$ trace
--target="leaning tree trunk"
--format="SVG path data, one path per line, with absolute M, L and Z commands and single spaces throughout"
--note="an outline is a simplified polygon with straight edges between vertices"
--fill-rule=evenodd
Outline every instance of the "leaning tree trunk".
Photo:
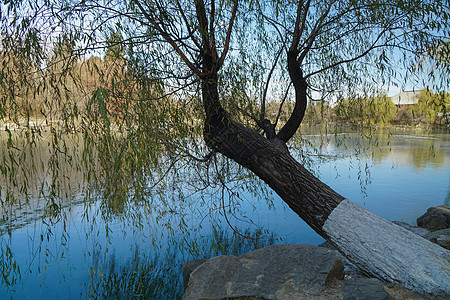
M 206 116 L 204 135 L 207 145 L 252 171 L 265 182 L 311 227 L 320 235 L 330 242 L 347 258 L 366 273 L 388 282 L 395 282 L 413 290 L 423 293 L 450 295 L 450 251 L 443 248 L 407 230 L 385 220 L 346 199 L 310 173 L 290 155 L 285 142 L 294 134 L 295 130 L 280 131 L 282 136 L 269 139 L 233 120 L 219 104 L 216 73 L 211 71 L 212 77 L 202 80 L 202 95 Z M 306 102 L 306 85 L 300 71 L 290 68 L 291 77 L 295 76 L 296 98 Z M 213 67 L 211 56 L 205 55 L 204 60 L 206 70 Z M 301 119 L 291 116 L 294 127 L 300 125 Z M 297 100 L 298 114 L 304 113 L 304 104 L 299 105 Z
M 307 85 L 302 73 L 297 57 L 298 51 L 292 49 L 288 50 L 288 68 L 295 90 L 296 103 L 293 112 L 285 125 L 277 135 L 267 133 L 268 138 L 232 119 L 222 107 L 219 100 L 217 71 L 220 67 L 215 50 L 206 48 L 202 54 L 202 99 L 206 115 L 204 133 L 204 137 L 208 146 L 252 171 L 265 182 L 311 227 L 320 235 L 333 244 L 347 258 L 366 273 L 388 282 L 396 282 L 417 292 L 450 295 L 450 251 L 381 218 L 344 198 L 309 172 L 289 154 L 286 142 L 294 135 L 302 120 L 306 106 L 306 93 Z M 204 44 L 208 45 L 208 37 L 204 35 Z
M 403 228 L 381 218 L 344 198 L 309 172 L 290 155 L 284 143 L 276 139 L 270 140 L 265 138 L 258 133 L 222 116 L 227 121 L 227 126 L 206 126 L 205 136 L 207 143 L 216 150 L 252 171 L 263 180 L 310 226 L 319 234 L 334 245 L 347 258 L 366 273 L 388 282 L 395 282 L 418 292 L 446 295 L 450 295 L 450 251 L 443 248 Z
M 194 31 L 190 35 L 199 52 L 192 52 L 200 61 L 192 63 L 182 50 L 183 41 L 173 39 L 159 19 L 152 16 L 136 1 L 137 5 L 154 29 L 174 50 L 197 77 L 201 80 L 202 100 L 206 116 L 205 120 L 204 137 L 208 146 L 251 170 L 264 181 L 305 221 L 319 234 L 336 246 L 343 254 L 364 271 L 386 281 L 396 282 L 420 292 L 450 294 L 450 252 L 430 242 L 376 216 L 364 209 L 352 203 L 334 191 L 311 174 L 289 154 L 286 143 L 295 133 L 303 118 L 306 106 L 306 95 L 307 85 L 300 66 L 304 58 L 313 45 L 315 35 L 311 35 L 305 42 L 300 43 L 310 2 L 298 1 L 298 6 L 295 27 L 292 33 L 292 42 L 287 54 L 288 69 L 295 91 L 296 100 L 294 109 L 288 121 L 276 135 L 272 123 L 265 126 L 267 138 L 235 121 L 231 118 L 220 104 L 218 89 L 218 73 L 224 62 L 230 43 L 233 24 L 238 6 L 238 1 L 234 1 L 224 42 L 220 57 L 217 51 L 215 35 L 214 10 L 214 1 L 211 2 L 211 14 L 207 16 L 204 1 L 196 0 L 195 5 L 196 22 L 192 24 Z M 197 33 L 201 38 L 197 39 Z

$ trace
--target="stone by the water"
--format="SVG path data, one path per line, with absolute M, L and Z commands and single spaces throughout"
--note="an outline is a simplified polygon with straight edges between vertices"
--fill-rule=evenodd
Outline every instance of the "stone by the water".
M 428 233 L 425 237 L 427 239 L 434 243 L 435 243 L 449 250 L 450 250 L 450 227 L 446 229 L 439 230 L 432 232 Z
M 208 260 L 199 260 L 188 262 L 183 269 L 183 278 L 185 289 L 184 300 L 201 299 L 205 300 L 212 299 L 288 299 L 307 299 L 328 300 L 341 299 L 346 300 L 357 299 L 386 300 L 390 299 L 399 300 L 407 299 L 414 300 L 442 300 L 446 298 L 418 294 L 397 285 L 386 285 L 377 279 L 360 277 L 342 280 L 344 273 L 337 251 L 320 247 L 305 245 L 278 245 L 264 248 L 239 256 L 221 256 L 212 258 Z
M 389 300 L 393 299 L 386 290 L 382 282 L 376 279 L 372 278 L 354 278 L 356 279 L 345 280 L 343 285 L 342 290 L 343 299 L 348 300 L 360 300 L 364 299 L 377 300 Z
M 438 230 L 443 229 L 450 228 L 450 205 L 442 205 L 429 208 L 426 213 L 418 218 L 417 221 L 418 226 L 432 230 Z
M 307 245 L 275 245 L 253 251 L 240 256 L 224 256 L 214 257 L 199 266 L 190 275 L 183 300 L 198 299 L 221 299 L 241 297 L 258 297 L 266 299 L 342 299 L 341 291 L 336 285 L 344 276 L 344 267 L 336 251 L 320 247 Z
M 329 243 L 325 242 L 321 247 L 306 245 L 276 245 L 260 249 L 238 256 L 224 256 L 214 257 L 208 260 L 199 260 L 188 262 L 183 266 L 183 285 L 185 293 L 183 300 L 202 299 L 318 299 L 342 299 L 346 300 L 357 299 L 409 299 L 413 300 L 426 299 L 447 299 L 442 296 L 422 295 L 396 285 L 387 285 L 375 278 L 368 278 L 344 257 Z M 397 221 L 392 222 L 445 248 L 450 249 L 450 205 L 442 205 L 428 209 L 427 213 L 417 219 L 418 225 L 425 228 L 413 227 L 406 223 Z M 426 229 L 435 230 L 431 232 Z
M 206 259 L 199 259 L 195 260 L 186 262 L 183 266 L 182 272 L 183 286 L 183 290 L 185 291 L 187 287 L 189 281 L 189 277 L 192 272 L 193 271 L 199 266 L 208 260 Z

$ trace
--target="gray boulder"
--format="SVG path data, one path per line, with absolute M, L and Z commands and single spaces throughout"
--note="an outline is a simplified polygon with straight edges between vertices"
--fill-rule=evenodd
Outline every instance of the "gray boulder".
M 432 207 L 428 209 L 426 213 L 417 219 L 418 226 L 432 230 L 436 230 L 450 228 L 450 205 L 442 205 L 440 206 Z
M 450 250 L 450 227 L 446 229 L 440 230 L 428 233 L 425 237 L 427 239 L 434 243 L 435 243 L 449 250 Z
M 389 299 L 400 300 L 442 300 L 447 298 L 428 295 L 421 295 L 395 284 L 386 285 L 377 279 L 358 276 L 356 277 L 346 275 L 346 280 L 341 280 L 344 276 L 343 265 L 335 250 L 306 245 L 277 245 L 257 250 L 238 257 L 232 256 L 225 256 L 215 257 L 208 260 L 197 260 L 186 263 L 183 268 L 184 300 L 213 299 L 217 300 L 234 299 L 248 300 L 265 299 L 283 299 L 352 300 L 362 299 L 381 300 Z
M 386 290 L 382 282 L 376 279 L 372 278 L 358 278 L 354 279 L 345 280 L 342 288 L 343 300 L 363 300 L 367 299 L 376 300 L 388 300 L 393 299 Z
M 190 274 L 188 283 L 183 300 L 198 299 L 219 299 L 243 297 L 255 297 L 261 299 L 342 299 L 342 293 L 336 283 L 344 277 L 344 267 L 336 252 L 332 250 L 320 247 L 307 245 L 274 245 L 238 256 L 225 256 L 213 257 L 199 266 Z
M 189 261 L 184 264 L 182 269 L 183 289 L 185 291 L 187 287 L 189 280 L 190 275 L 196 268 L 208 260 L 206 259 L 196 259 L 198 260 Z

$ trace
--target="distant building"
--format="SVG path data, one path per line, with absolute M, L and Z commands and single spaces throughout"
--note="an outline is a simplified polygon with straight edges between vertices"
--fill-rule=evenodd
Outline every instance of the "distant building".
M 398 108 L 402 107 L 406 107 L 410 105 L 417 104 L 419 100 L 419 95 L 420 91 L 403 91 L 398 94 L 392 97 L 391 96 L 392 101 Z

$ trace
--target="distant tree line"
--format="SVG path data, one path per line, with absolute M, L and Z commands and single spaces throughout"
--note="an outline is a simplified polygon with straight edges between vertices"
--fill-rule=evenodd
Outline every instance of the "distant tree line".
M 54 51 L 53 55 L 44 61 L 45 66 L 38 66 L 28 56 L 21 57 L 10 51 L 0 50 L 0 64 L 10 66 L 5 73 L 6 67 L 0 74 L 0 121 L 28 125 L 30 121 L 43 120 L 53 126 L 57 123 L 65 123 L 71 130 L 79 122 L 80 118 L 88 118 L 95 122 L 99 118 L 106 118 L 110 122 L 124 122 L 128 114 L 136 115 L 138 106 L 147 106 L 157 105 L 160 110 L 164 110 L 163 106 L 170 106 L 169 96 L 162 97 L 162 85 L 160 81 L 152 77 L 142 76 L 137 68 L 133 68 L 133 63 L 124 58 L 123 49 L 111 42 L 103 58 L 97 56 L 81 57 L 74 55 L 69 44 L 61 43 Z M 119 38 L 112 34 L 112 38 Z
M 419 99 L 418 103 L 410 106 L 407 110 L 407 115 L 409 118 L 410 122 L 420 123 L 437 124 L 446 125 L 450 124 L 450 94 L 445 91 L 443 91 L 436 93 L 429 89 L 423 89 L 419 94 Z
M 366 126 L 377 125 L 383 125 L 390 124 L 393 119 L 394 121 L 396 114 L 396 107 L 390 98 L 384 93 L 374 96 L 358 96 L 339 99 L 338 103 L 334 109 L 338 120 L 342 122 L 352 122 Z
M 183 126 L 173 126 L 171 119 L 174 115 L 178 124 L 198 123 L 198 120 L 186 119 L 188 114 L 194 112 L 201 113 L 201 107 L 198 97 L 194 96 L 189 105 L 178 111 L 178 103 L 159 79 L 141 75 L 142 70 L 127 58 L 122 42 L 122 36 L 116 32 L 112 32 L 106 42 L 107 46 L 103 58 L 92 56 L 86 58 L 74 56 L 73 49 L 74 45 L 67 41 L 63 41 L 53 50 L 53 56 L 46 60 L 46 67 L 39 66 L 28 56 L 20 56 L 10 51 L 1 50 L 0 61 L 1 65 L 9 65 L 9 74 L 0 73 L 0 120 L 28 124 L 30 118 L 50 120 L 55 123 L 64 120 L 73 120 L 67 127 L 73 127 L 79 117 L 87 116 L 95 121 L 99 118 L 107 119 L 107 122 L 125 122 L 129 114 L 139 114 L 137 110 L 148 110 L 149 106 L 156 108 L 165 116 L 164 120 L 159 120 L 163 127 L 174 127 L 184 131 Z M 384 126 L 394 124 L 450 124 L 450 94 L 444 91 L 436 93 L 426 87 L 418 95 L 419 103 L 405 107 L 398 108 L 385 93 L 381 93 L 375 96 L 361 95 L 340 98 L 332 105 L 327 101 L 309 101 L 305 114 L 307 122 L 316 124 L 324 122 L 339 123 L 350 123 L 363 126 Z M 235 90 L 223 100 L 223 104 L 229 111 L 244 112 L 243 116 L 253 115 L 262 108 L 256 99 L 251 99 L 239 90 Z M 294 103 L 289 101 L 270 101 L 265 106 L 266 116 L 272 122 L 281 126 L 285 124 L 294 109 Z M 180 123 L 179 111 L 188 112 Z M 239 121 L 247 123 L 244 116 Z
M 311 123 L 319 123 L 323 121 L 334 123 L 350 123 L 354 125 L 369 126 L 384 126 L 400 124 L 409 125 L 415 125 L 419 124 L 428 125 L 446 125 L 450 124 L 450 94 L 445 91 L 435 93 L 430 89 L 425 88 L 418 93 L 418 103 L 404 107 L 397 107 L 389 97 L 385 93 L 381 93 L 376 96 L 362 96 L 358 95 L 351 97 L 345 97 L 338 99 L 337 104 L 331 105 L 327 102 L 322 102 L 310 103 L 306 112 L 306 116 Z

